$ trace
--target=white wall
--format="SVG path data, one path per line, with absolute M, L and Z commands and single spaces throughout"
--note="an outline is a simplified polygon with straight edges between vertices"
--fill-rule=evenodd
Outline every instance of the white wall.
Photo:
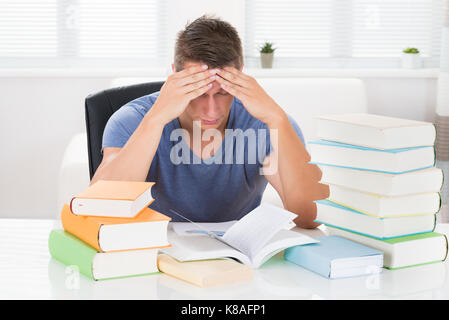
M 378 114 L 398 117 L 418 120 L 433 121 L 436 107 L 436 102 L 437 78 L 409 78 L 405 79 L 391 78 L 368 78 L 364 80 L 367 88 L 368 102 L 368 106 L 369 112 Z
M 1 146 L 2 154 L 0 162 L 0 217 L 55 218 L 61 208 L 57 208 L 57 192 L 58 172 L 65 146 L 74 134 L 85 130 L 84 113 L 84 98 L 89 94 L 109 87 L 112 77 L 0 77 L 0 114 Z M 436 102 L 436 79 L 390 78 L 366 78 L 369 112 L 420 120 L 432 121 Z
M 58 172 L 65 146 L 73 134 L 85 130 L 83 102 L 86 95 L 102 89 L 109 86 L 109 79 L 95 78 L 34 78 L 0 78 L 0 115 L 1 145 L 2 155 L 0 165 L 1 184 L 0 188 L 1 200 L 0 209 L 0 217 L 54 217 L 57 210 L 56 205 Z

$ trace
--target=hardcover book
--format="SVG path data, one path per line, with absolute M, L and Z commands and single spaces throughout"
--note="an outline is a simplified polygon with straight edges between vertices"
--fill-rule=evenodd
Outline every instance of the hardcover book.
M 85 190 L 71 200 L 70 207 L 73 213 L 79 215 L 131 218 L 135 216 L 153 201 L 151 193 L 151 187 L 155 184 L 152 182 L 123 181 L 110 181 L 100 180 L 90 186 Z
M 247 266 L 233 260 L 221 259 L 194 261 L 181 262 L 165 254 L 160 254 L 158 258 L 158 267 L 161 272 L 192 284 L 203 288 L 223 285 L 252 280 L 253 276 L 253 269 Z
M 80 273 L 91 279 L 97 280 L 101 280 L 151 274 L 159 271 L 157 267 L 157 259 L 158 249 L 132 250 L 119 252 L 103 253 L 69 233 L 63 230 L 52 230 L 49 236 L 48 244 L 50 253 L 52 257 L 68 266 L 77 266 Z
M 443 234 L 432 232 L 409 236 L 399 237 L 385 240 L 381 240 L 328 226 L 327 228 L 330 234 L 340 236 L 384 252 L 384 267 L 391 269 L 396 269 L 432 263 L 444 261 L 448 253 L 448 244 L 447 237 Z
M 430 146 L 434 144 L 436 136 L 436 130 L 433 123 L 384 116 L 365 113 L 356 113 L 352 114 L 332 115 L 325 115 L 318 117 L 318 135 L 321 139 L 362 146 L 380 149 L 392 149 L 413 147 L 420 146 Z
M 379 251 L 338 236 L 323 236 L 315 238 L 320 242 L 306 245 L 292 247 L 285 250 L 284 255 L 285 259 L 314 272 L 331 279 L 359 276 L 376 273 L 380 273 L 383 263 L 383 254 Z
M 76 215 L 71 212 L 69 205 L 65 204 L 61 213 L 61 218 L 64 229 L 87 243 L 100 252 L 104 252 L 164 247 L 169 246 L 167 238 L 167 234 L 168 222 L 172 219 L 160 213 L 147 207 L 143 210 L 134 218 L 114 218 Z
M 439 211 L 441 204 L 441 198 L 439 192 L 413 194 L 398 196 L 383 196 L 364 192 L 332 184 L 328 186 L 330 190 L 329 200 L 336 203 L 375 217 L 392 217 L 407 216 L 429 214 L 434 214 Z
M 325 184 L 333 184 L 364 192 L 385 196 L 398 196 L 421 193 L 435 193 L 440 191 L 443 183 L 443 171 L 439 168 L 432 167 L 430 168 L 399 174 L 386 173 L 324 165 L 319 166 L 322 173 L 321 182 Z
M 341 143 L 322 140 L 308 142 L 308 144 L 311 154 L 311 163 L 319 165 L 328 165 L 340 167 L 389 173 L 399 174 L 421 169 L 433 167 L 435 163 L 435 152 L 433 146 L 429 146 L 384 150 L 376 149 Z
M 434 231 L 436 220 L 435 214 L 383 218 L 379 218 L 367 215 L 361 212 L 332 202 L 328 200 L 319 200 L 314 202 L 317 204 L 317 216 L 315 221 L 330 226 L 335 227 L 380 239 L 386 239 L 422 233 L 430 232 Z

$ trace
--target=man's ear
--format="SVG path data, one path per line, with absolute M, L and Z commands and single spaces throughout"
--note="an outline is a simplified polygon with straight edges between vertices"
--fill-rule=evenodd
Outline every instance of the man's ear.
M 174 65 L 174 63 L 171 64 L 171 65 L 173 73 L 176 73 L 176 69 Z

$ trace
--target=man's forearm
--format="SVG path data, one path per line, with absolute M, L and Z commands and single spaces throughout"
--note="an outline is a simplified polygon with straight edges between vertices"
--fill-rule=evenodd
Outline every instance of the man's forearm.
M 138 181 L 145 181 L 150 167 L 160 141 L 165 122 L 156 115 L 152 114 L 150 110 L 145 116 L 137 128 L 131 136 L 123 148 L 100 166 L 97 170 L 91 182 L 93 183 L 99 180 L 115 180 Z
M 316 206 L 312 201 L 325 198 L 329 195 L 327 186 L 320 184 L 321 172 L 317 166 L 309 164 L 310 157 L 301 140 L 293 128 L 286 114 L 272 123 L 268 124 L 269 129 L 276 129 L 278 133 L 277 141 L 272 141 L 273 146 L 277 145 L 278 159 L 278 169 L 283 191 L 284 205 L 287 210 L 297 213 L 299 216 L 295 222 L 301 227 L 312 228 L 320 225 L 312 221 L 316 218 Z

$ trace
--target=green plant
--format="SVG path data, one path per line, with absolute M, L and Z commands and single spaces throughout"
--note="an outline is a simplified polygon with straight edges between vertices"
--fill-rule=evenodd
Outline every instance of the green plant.
M 273 43 L 267 42 L 265 42 L 260 48 L 260 53 L 272 53 L 277 49 L 272 47 L 273 45 Z
M 407 48 L 403 50 L 403 53 L 416 54 L 420 53 L 418 52 L 420 51 L 416 48 Z

